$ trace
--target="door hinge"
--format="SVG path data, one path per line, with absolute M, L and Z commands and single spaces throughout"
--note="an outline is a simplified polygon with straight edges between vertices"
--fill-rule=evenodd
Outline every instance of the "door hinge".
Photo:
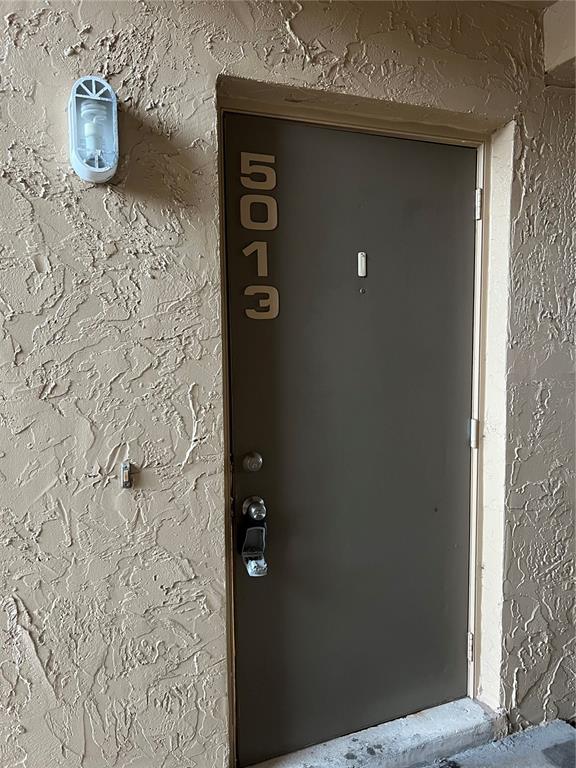
M 481 220 L 483 213 L 483 188 L 476 188 L 475 193 L 475 220 Z
M 468 631 L 467 638 L 467 659 L 470 663 L 474 661 L 474 634 Z
M 470 448 L 475 449 L 479 447 L 480 428 L 480 423 L 478 419 L 472 418 L 470 420 Z
M 474 662 L 474 634 L 468 631 L 467 638 L 467 658 L 468 662 Z

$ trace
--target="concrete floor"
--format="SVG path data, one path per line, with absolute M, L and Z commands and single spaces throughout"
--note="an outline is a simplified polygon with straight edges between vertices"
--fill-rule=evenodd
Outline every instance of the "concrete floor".
M 471 749 L 449 758 L 426 764 L 423 768 L 576 768 L 576 730 L 562 721 L 555 721 L 547 725 L 534 728 L 508 737 L 502 740 Z
M 492 741 L 505 733 L 505 722 L 503 717 L 486 709 L 476 701 L 467 698 L 422 711 L 406 717 L 339 738 L 261 763 L 253 768 L 413 768 L 430 764 L 437 758 L 461 752 Z
M 576 730 L 560 720 L 503 738 L 506 728 L 505 718 L 486 709 L 478 703 L 467 698 L 443 705 L 388 723 L 268 761 L 251 768 L 576 768 Z

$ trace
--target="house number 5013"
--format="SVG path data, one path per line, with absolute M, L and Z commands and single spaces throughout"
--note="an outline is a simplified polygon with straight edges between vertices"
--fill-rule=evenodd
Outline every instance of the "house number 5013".
M 262 194 L 266 192 L 272 192 L 276 187 L 275 155 L 241 152 L 241 183 L 244 188 L 255 191 L 242 195 L 240 202 L 240 222 L 244 229 L 264 232 L 275 230 L 278 225 L 278 204 L 273 194 Z M 260 320 L 268 320 L 276 318 L 279 313 L 279 294 L 277 288 L 271 285 L 256 284 L 245 287 L 244 295 L 258 298 L 258 307 L 245 309 L 246 316 L 251 319 Z M 264 240 L 255 240 L 243 249 L 243 254 L 249 256 L 256 254 L 257 277 L 268 277 L 268 243 Z

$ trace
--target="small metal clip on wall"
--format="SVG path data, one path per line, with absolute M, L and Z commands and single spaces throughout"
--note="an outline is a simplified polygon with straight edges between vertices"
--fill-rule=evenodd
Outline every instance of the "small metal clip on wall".
M 120 482 L 122 488 L 132 488 L 132 482 L 131 465 L 130 461 L 126 460 L 121 463 L 120 470 Z

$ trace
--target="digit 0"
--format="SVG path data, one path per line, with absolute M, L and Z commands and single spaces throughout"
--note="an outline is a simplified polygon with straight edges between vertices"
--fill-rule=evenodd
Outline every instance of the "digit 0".
M 272 230 L 276 229 L 278 222 L 278 210 L 276 200 L 269 195 L 247 194 L 241 198 L 240 205 L 240 218 L 242 227 L 249 230 Z M 264 220 L 255 220 L 253 214 L 253 208 L 258 205 L 264 207 L 266 212 L 266 216 Z

